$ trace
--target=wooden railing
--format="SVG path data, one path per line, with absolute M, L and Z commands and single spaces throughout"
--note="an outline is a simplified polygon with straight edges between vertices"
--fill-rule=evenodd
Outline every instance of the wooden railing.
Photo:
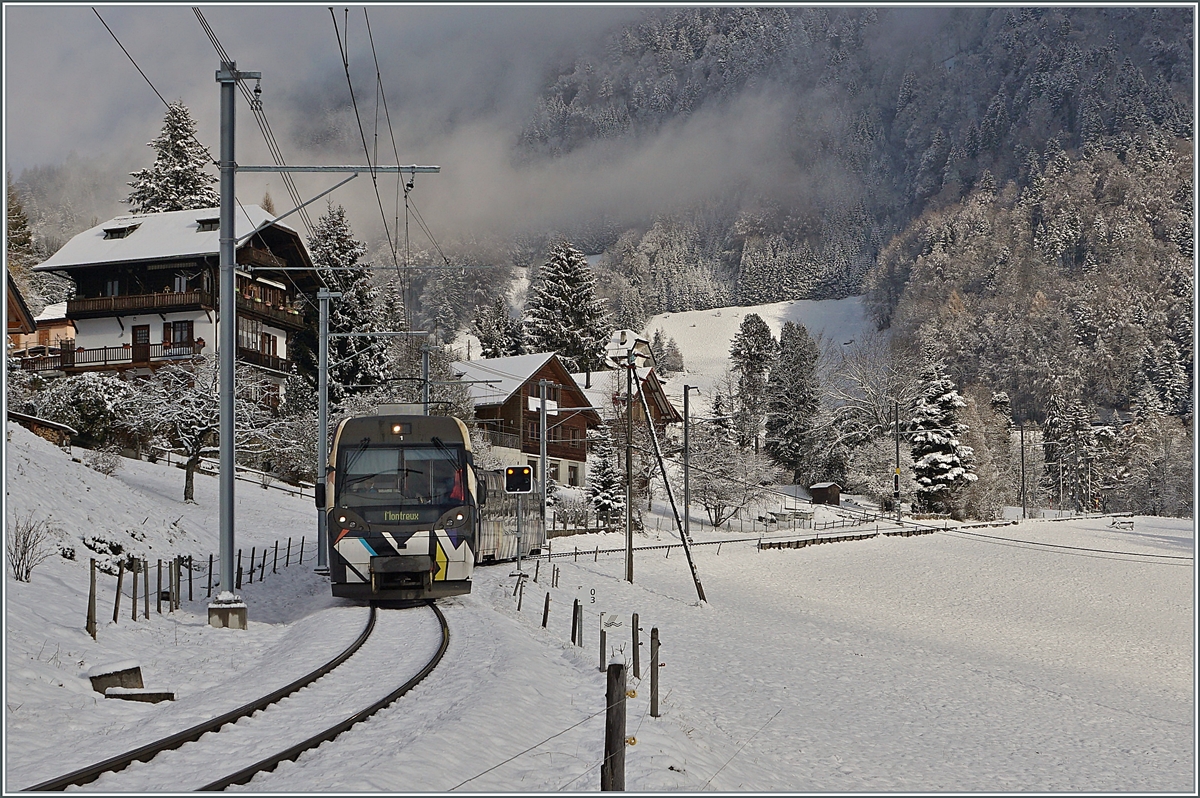
M 161 312 L 189 308 L 215 307 L 213 294 L 198 290 L 186 292 L 173 292 L 70 299 L 67 303 L 67 317 L 76 317 L 101 314 L 116 314 L 135 311 Z
M 275 306 L 239 295 L 237 299 L 237 311 L 242 312 L 249 312 L 263 316 L 267 318 L 281 326 L 288 327 L 299 330 L 304 327 L 304 315 L 290 310 L 282 310 Z
M 486 439 L 490 442 L 492 446 L 519 450 L 521 446 L 520 436 L 515 433 L 504 432 L 497 430 L 487 428 L 483 428 L 483 432 Z
M 291 367 L 291 362 L 283 358 L 258 352 L 247 348 L 238 347 L 237 352 L 237 360 L 281 372 L 289 372 Z

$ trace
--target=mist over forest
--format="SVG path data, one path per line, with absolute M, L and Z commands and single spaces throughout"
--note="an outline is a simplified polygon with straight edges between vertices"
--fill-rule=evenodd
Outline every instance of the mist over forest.
M 383 163 L 393 162 L 391 135 L 401 163 L 439 163 L 443 174 L 417 177 L 411 198 L 438 244 L 411 225 L 407 239 L 397 182 L 380 178 L 380 202 L 366 185 L 336 195 L 376 262 L 441 263 L 443 258 L 462 270 L 416 272 L 406 291 L 417 323 L 463 328 L 479 307 L 539 266 L 552 243 L 565 239 L 593 258 L 600 288 L 618 325 L 639 328 L 653 313 L 865 294 L 876 323 L 916 349 L 935 349 L 961 383 L 1008 391 L 1015 407 L 1031 415 L 1064 380 L 1106 407 L 1127 410 L 1147 385 L 1174 414 L 1191 414 L 1193 80 L 1191 8 L 613 8 L 584 19 L 558 8 L 543 19 L 533 9 L 462 9 L 410 36 L 388 23 L 384 7 L 371 17 L 392 129 L 377 126 L 375 66 L 361 19 L 334 17 L 354 39 L 350 60 L 363 131 L 351 106 L 341 59 L 325 34 L 313 58 L 277 92 L 264 80 L 275 127 L 289 163 L 359 162 L 367 138 Z M 64 162 L 24 168 L 13 177 L 42 252 L 47 255 L 80 230 L 123 211 L 129 172 L 149 162 L 149 127 L 116 159 L 75 154 Z M 287 199 L 277 179 L 268 185 L 246 181 L 241 201 L 256 202 L 268 189 L 279 206 Z M 200 128 L 214 133 L 215 89 L 205 84 Z M 512 36 L 508 45 L 478 32 L 488 25 Z M 385 217 L 398 253 L 388 251 Z

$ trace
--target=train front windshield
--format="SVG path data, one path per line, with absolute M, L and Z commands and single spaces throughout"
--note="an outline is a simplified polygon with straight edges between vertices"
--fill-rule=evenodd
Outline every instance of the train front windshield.
M 365 520 L 371 523 L 381 523 L 391 519 L 395 514 L 385 515 L 384 510 L 392 507 L 429 508 L 450 506 L 465 503 L 467 495 L 464 474 L 464 450 L 460 447 L 373 447 L 346 451 L 338 473 L 338 505 L 360 509 Z

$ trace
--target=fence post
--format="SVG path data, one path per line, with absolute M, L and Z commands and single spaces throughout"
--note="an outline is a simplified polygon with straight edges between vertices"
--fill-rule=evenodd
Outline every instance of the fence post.
M 116 593 L 114 605 L 113 620 L 114 625 L 118 622 L 119 606 L 122 591 L 122 587 L 124 572 L 124 561 L 118 563 L 118 572 Z
M 182 585 L 183 555 L 177 555 L 175 565 L 175 590 L 174 594 L 175 598 L 174 607 L 177 610 L 181 609 L 182 603 Z
M 267 549 L 264 545 L 264 550 L 262 554 L 262 559 L 260 564 L 259 573 L 259 581 L 261 582 L 265 577 L 265 565 L 267 557 Z
M 598 545 L 596 546 L 594 557 L 594 562 L 598 562 Z
M 94 558 L 90 558 L 90 584 L 87 616 L 86 631 L 91 635 L 94 640 L 97 639 L 96 608 L 96 562 Z
M 194 601 L 193 592 L 193 581 L 194 563 L 192 555 L 188 555 L 189 589 L 189 602 Z
M 142 562 L 143 588 L 144 597 L 143 600 L 143 617 L 148 620 L 149 618 L 149 569 L 148 558 Z
M 298 564 L 303 565 L 303 559 L 305 539 L 304 536 L 302 536 L 298 558 Z
M 640 680 L 641 676 L 640 668 L 639 631 L 639 617 L 638 613 L 632 613 L 632 640 L 633 670 L 634 678 Z
M 580 600 L 576 599 L 575 606 L 571 606 L 571 644 L 574 645 L 578 639 L 578 634 L 580 634 Z
M 523 600 L 524 584 L 524 580 L 518 578 L 518 598 L 517 611 L 520 612 L 522 607 Z
M 538 582 L 538 578 L 540 571 L 540 559 L 535 561 L 535 573 L 533 577 L 533 582 L 536 583 Z
M 574 561 L 577 562 L 578 560 L 578 547 L 576 546 L 574 550 Z
M 157 559 L 157 575 L 156 606 L 156 610 L 160 615 L 162 612 L 161 606 L 162 588 L 162 559 Z
M 651 641 L 650 646 L 651 650 L 650 697 L 650 715 L 653 717 L 659 717 L 658 697 L 659 697 L 659 644 L 659 632 L 657 626 L 651 629 Z
M 138 585 L 138 569 L 139 564 L 136 559 L 131 563 L 132 585 L 131 608 L 131 614 L 132 620 L 136 622 L 138 618 L 137 613 Z
M 582 604 L 577 604 L 577 615 L 578 621 L 577 625 L 578 631 L 578 638 L 577 645 L 580 647 L 584 647 L 584 625 L 583 621 L 584 611 Z
M 601 791 L 623 791 L 625 786 L 626 677 L 624 664 L 618 663 L 610 663 L 607 670 L 606 710 L 604 757 L 601 768 Z
M 242 570 L 242 551 L 239 547 L 236 563 L 236 569 L 239 575 L 236 578 L 234 588 L 239 590 L 241 587 L 241 578 L 240 574 Z
M 248 584 L 253 584 L 254 580 L 254 576 L 256 552 L 256 547 L 252 547 L 252 550 L 249 562 L 250 566 L 248 576 Z
M 212 591 L 213 561 L 213 554 L 210 553 L 208 565 L 207 586 L 207 597 L 211 599 Z
M 279 550 L 278 540 L 276 540 L 274 545 L 274 549 L 273 566 L 272 568 L 273 574 L 277 574 L 278 548 Z
M 547 590 L 544 606 L 542 622 L 542 627 L 543 629 L 547 628 L 548 620 L 548 615 L 550 607 L 550 592 Z
M 286 553 L 285 558 L 285 568 L 290 566 L 290 555 L 291 539 L 289 536 L 287 543 Z

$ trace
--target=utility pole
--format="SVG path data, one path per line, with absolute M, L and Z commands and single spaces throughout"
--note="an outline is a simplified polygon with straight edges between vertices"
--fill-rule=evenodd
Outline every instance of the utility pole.
M 542 378 L 538 383 L 540 403 L 539 412 L 539 473 L 541 484 L 541 511 L 542 539 L 546 541 L 548 486 L 547 441 L 547 417 L 546 396 L 548 381 Z
M 219 320 L 220 326 L 218 340 L 220 396 L 219 419 L 219 518 L 221 566 L 220 594 L 210 615 L 210 625 L 245 627 L 245 607 L 234 593 L 233 553 L 235 546 L 234 506 L 235 494 L 235 407 L 236 307 L 235 255 L 237 239 L 235 225 L 235 136 L 236 84 L 239 79 L 260 79 L 261 72 L 238 72 L 234 61 L 222 61 L 216 75 L 220 88 L 220 155 Z M 230 621 L 233 615 L 239 616 L 240 623 Z
M 632 515 L 633 496 L 632 485 L 632 452 L 633 416 L 632 393 L 633 375 L 636 361 L 634 348 L 631 346 L 627 355 L 627 401 L 626 405 L 627 417 L 626 471 L 626 581 L 632 584 L 634 580 L 633 574 Z
M 1026 493 L 1025 455 L 1024 422 L 1022 422 L 1019 428 L 1020 436 L 1021 460 L 1021 489 L 1022 517 L 1024 520 L 1027 516 Z
M 428 340 L 422 346 L 422 375 L 423 385 L 422 390 L 423 412 L 425 416 L 429 416 L 430 390 L 430 383 L 429 372 L 430 368 L 429 357 L 430 354 Z
M 901 471 L 900 462 L 899 408 L 899 403 L 896 399 L 894 412 L 895 416 L 894 434 L 895 438 L 895 450 L 896 464 L 895 468 L 893 497 L 897 516 L 897 522 L 900 523 L 902 519 L 900 500 L 900 475 Z
M 684 424 L 684 517 L 684 535 L 690 540 L 690 457 L 689 434 L 689 393 L 693 390 L 700 391 L 699 387 L 684 385 L 683 402 Z
M 318 455 L 315 482 L 324 485 L 328 471 L 328 372 L 329 300 L 343 296 L 340 292 L 331 292 L 326 289 L 319 289 L 317 293 L 319 309 L 319 352 L 318 375 L 318 427 L 317 432 L 318 442 L 317 451 Z M 315 570 L 323 574 L 328 573 L 328 537 L 325 488 L 318 489 L 314 488 L 316 499 L 318 516 L 317 531 L 317 562 Z

